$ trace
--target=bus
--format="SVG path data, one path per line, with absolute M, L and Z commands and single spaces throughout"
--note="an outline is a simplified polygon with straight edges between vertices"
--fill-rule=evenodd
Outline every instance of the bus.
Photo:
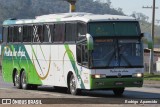
M 35 19 L 10 19 L 3 22 L 2 65 L 2 75 L 5 82 L 13 82 L 14 86 L 20 89 L 34 89 L 38 86 L 44 85 L 57 87 L 63 87 L 67 88 L 69 92 L 73 95 L 80 94 L 81 90 L 113 90 L 114 95 L 122 95 L 126 87 L 143 87 L 143 72 L 144 68 L 143 63 L 143 47 L 142 38 L 144 34 L 141 32 L 139 23 L 136 19 L 126 16 L 112 15 L 104 14 L 104 15 L 88 13 L 79 12 L 75 13 L 65 13 L 44 15 L 35 17 Z

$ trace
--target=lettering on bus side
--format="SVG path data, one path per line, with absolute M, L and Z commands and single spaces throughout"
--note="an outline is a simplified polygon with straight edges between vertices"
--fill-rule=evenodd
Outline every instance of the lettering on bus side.
M 17 52 L 14 47 L 12 52 L 11 49 L 7 47 L 5 47 L 4 50 L 4 56 L 14 56 L 23 57 L 24 56 L 25 58 L 26 54 L 25 56 L 25 51 L 22 50 L 20 46 Z

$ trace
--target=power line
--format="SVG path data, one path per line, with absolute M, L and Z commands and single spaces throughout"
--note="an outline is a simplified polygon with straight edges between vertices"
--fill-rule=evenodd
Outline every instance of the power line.
M 154 7 L 150 6 L 143 6 L 142 8 L 148 9 L 152 9 Z M 159 9 L 159 7 L 155 7 L 155 9 Z

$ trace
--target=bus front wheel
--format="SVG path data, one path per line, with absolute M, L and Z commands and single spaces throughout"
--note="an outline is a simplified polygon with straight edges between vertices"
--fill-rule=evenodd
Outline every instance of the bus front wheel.
M 77 89 L 76 79 L 75 78 L 73 74 L 72 74 L 70 78 L 69 86 L 69 90 L 72 95 L 77 95 L 81 93 L 81 90 L 79 89 Z
M 117 96 L 122 96 L 125 88 L 117 88 L 113 89 L 114 94 Z

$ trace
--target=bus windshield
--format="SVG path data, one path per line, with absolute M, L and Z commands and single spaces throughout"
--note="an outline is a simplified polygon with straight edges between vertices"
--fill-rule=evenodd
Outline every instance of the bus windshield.
M 139 36 L 140 34 L 140 30 L 138 22 L 134 21 L 136 22 L 132 21 L 133 22 L 127 22 L 123 21 L 125 22 L 93 22 L 89 24 L 89 33 L 94 37 L 99 37 L 114 36 Z
M 139 39 L 96 39 L 94 43 L 94 52 L 93 50 L 91 57 L 92 55 L 92 67 L 96 67 L 94 68 L 101 67 L 142 67 L 143 65 L 143 52 L 142 45 Z

